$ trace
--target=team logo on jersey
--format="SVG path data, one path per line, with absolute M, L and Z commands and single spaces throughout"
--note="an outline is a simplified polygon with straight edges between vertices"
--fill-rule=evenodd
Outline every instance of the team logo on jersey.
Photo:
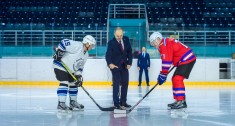
M 73 65 L 74 72 L 75 71 L 80 71 L 78 70 L 82 71 L 84 64 L 84 59 L 80 58 L 81 59 L 76 60 Z

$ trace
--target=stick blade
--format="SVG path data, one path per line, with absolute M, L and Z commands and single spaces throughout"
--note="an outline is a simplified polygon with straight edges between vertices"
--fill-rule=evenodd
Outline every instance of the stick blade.
M 127 114 L 127 110 L 114 109 L 114 114 Z
M 103 111 L 114 111 L 114 107 L 110 107 L 106 108 L 100 108 L 102 112 Z

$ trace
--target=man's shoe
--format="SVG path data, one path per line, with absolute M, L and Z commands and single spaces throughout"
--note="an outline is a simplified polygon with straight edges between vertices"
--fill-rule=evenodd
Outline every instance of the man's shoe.
M 114 109 L 125 110 L 125 107 L 119 105 L 115 105 L 114 108 Z
M 132 106 L 126 103 L 123 105 L 123 104 L 120 106 L 127 108 L 133 107 Z
M 138 86 L 141 86 L 141 83 L 139 83 Z

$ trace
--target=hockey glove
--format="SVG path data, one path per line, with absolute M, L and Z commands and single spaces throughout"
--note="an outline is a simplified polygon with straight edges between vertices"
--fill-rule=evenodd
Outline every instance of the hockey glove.
M 83 82 L 83 78 L 82 75 L 75 75 L 75 76 L 77 80 L 75 83 L 75 85 L 79 86 L 78 87 L 82 86 Z
M 162 73 L 160 73 L 158 77 L 158 81 L 159 85 L 161 85 L 166 81 L 167 77 L 167 75 Z
M 57 61 L 61 61 L 61 59 L 65 53 L 66 52 L 60 49 L 56 49 L 56 52 L 53 56 L 53 58 Z

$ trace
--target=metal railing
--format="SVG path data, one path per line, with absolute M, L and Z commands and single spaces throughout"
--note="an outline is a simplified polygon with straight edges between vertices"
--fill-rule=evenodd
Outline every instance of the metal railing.
M 230 46 L 235 45 L 235 31 L 162 31 L 163 36 L 168 37 L 172 37 L 179 40 L 180 41 L 186 44 L 196 46 Z M 148 32 L 151 34 L 154 31 L 152 30 Z
M 0 31 L 0 42 L 2 46 L 54 46 L 54 45 L 59 43 L 62 39 L 71 39 L 77 41 L 82 41 L 83 37 L 88 34 L 91 35 L 96 38 L 97 43 L 97 47 L 98 46 L 106 45 L 106 31 L 98 30 L 75 30 L 77 31 L 71 30 L 2 30 L 4 31 Z
M 97 44 L 94 50 L 91 51 L 92 56 L 100 57 L 104 57 L 106 51 L 107 45 L 107 35 L 105 30 L 75 30 L 77 31 L 71 30 L 2 30 L 0 33 L 0 56 L 36 56 L 38 55 L 43 56 L 47 56 L 52 55 L 53 51 L 51 51 L 53 47 L 58 45 L 61 40 L 66 38 L 71 39 L 78 41 L 82 41 L 83 37 L 88 34 L 89 34 L 95 37 L 97 41 Z M 179 40 L 183 43 L 189 46 L 194 48 L 194 50 L 198 56 L 222 56 L 228 57 L 232 55 L 229 55 L 235 52 L 235 31 L 161 31 L 164 37 L 173 37 Z M 136 46 L 141 45 L 134 43 L 137 41 L 132 41 L 131 45 L 136 48 Z M 149 42 L 146 42 L 147 48 L 155 50 L 149 44 Z M 152 30 L 148 32 L 150 34 L 154 31 Z M 213 49 L 212 53 L 209 51 Z M 138 34 L 135 35 L 138 36 Z

